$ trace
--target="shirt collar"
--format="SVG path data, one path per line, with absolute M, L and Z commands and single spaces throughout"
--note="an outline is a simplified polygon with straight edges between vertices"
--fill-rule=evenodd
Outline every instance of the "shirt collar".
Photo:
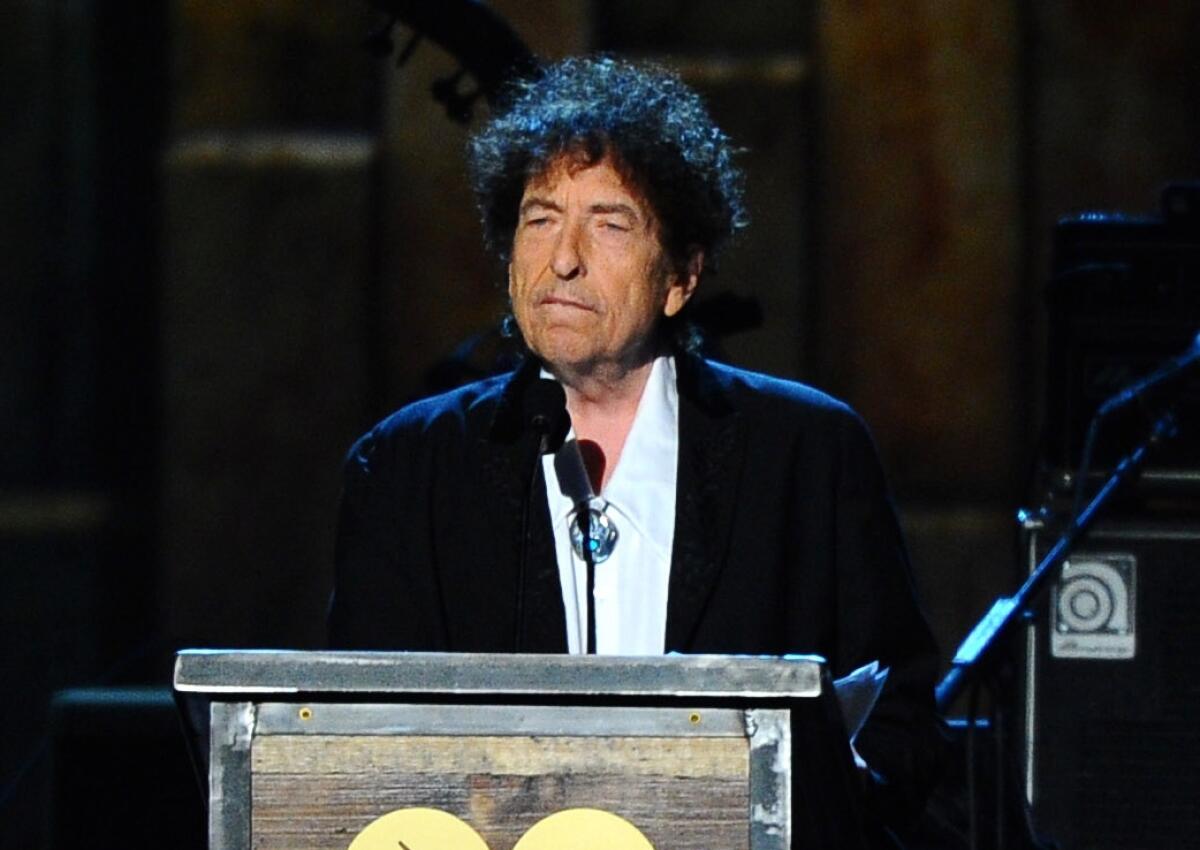
M 674 464 L 667 461 L 676 458 L 678 439 L 678 396 L 674 361 L 672 357 L 664 355 L 655 359 L 617 465 L 602 495 L 611 502 L 626 501 L 645 485 L 660 485 L 675 480 Z
M 677 477 L 678 435 L 678 416 L 679 410 L 676 367 L 673 356 L 661 355 L 654 361 L 616 468 L 600 496 L 615 511 L 653 540 L 666 539 L 659 533 L 663 524 L 673 531 L 674 511 L 661 511 L 665 494 L 673 498 Z M 562 500 L 552 518 L 556 522 L 565 519 L 575 509 L 569 500 Z M 573 426 L 567 437 L 568 442 L 576 439 Z M 553 377 L 543 369 L 542 377 Z

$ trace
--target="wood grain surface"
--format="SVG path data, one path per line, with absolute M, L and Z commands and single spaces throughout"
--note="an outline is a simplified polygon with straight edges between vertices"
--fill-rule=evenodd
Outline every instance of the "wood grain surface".
M 415 806 L 433 807 L 458 815 L 478 831 L 492 850 L 509 850 L 529 827 L 552 812 L 575 807 L 601 808 L 627 818 L 645 834 L 657 850 L 736 850 L 749 846 L 749 749 L 745 739 L 688 737 L 350 736 L 283 735 L 256 737 L 252 753 L 253 847 L 265 849 L 346 848 L 356 834 L 374 819 L 392 810 Z

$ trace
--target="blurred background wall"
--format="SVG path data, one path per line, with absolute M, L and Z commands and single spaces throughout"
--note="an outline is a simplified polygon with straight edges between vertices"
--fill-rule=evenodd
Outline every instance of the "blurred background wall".
M 387 19 L 364 3 L 194 0 L 150 4 L 13 0 L 0 39 L 2 246 L 6 261 L 0 312 L 0 748 L 0 845 L 37 846 L 49 836 L 48 696 L 62 686 L 166 684 L 172 650 L 184 646 L 318 647 L 322 640 L 341 457 L 352 439 L 382 415 L 426 390 L 433 368 L 502 315 L 498 268 L 482 252 L 461 158 L 467 131 L 429 97 L 433 81 L 455 74 L 457 60 L 427 39 L 401 69 L 363 49 L 363 38 Z M 1045 329 L 1042 300 L 1053 220 L 1080 209 L 1152 210 L 1165 181 L 1197 177 L 1200 9 L 1186 0 L 1144 3 L 831 0 L 728 3 L 711 0 L 498 0 L 491 4 L 543 58 L 600 49 L 669 63 L 707 95 L 718 120 L 744 148 L 753 225 L 705 287 L 758 297 L 764 324 L 723 344 L 731 362 L 810 382 L 852 402 L 873 426 L 903 516 L 922 592 L 947 660 L 967 629 L 1019 575 L 1013 511 L 1027 499 L 1037 448 Z

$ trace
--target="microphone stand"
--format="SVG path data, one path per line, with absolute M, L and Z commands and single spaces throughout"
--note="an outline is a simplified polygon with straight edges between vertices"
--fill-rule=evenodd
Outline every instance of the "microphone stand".
M 1178 395 L 1181 384 L 1200 368 L 1200 333 L 1186 351 L 1161 365 L 1148 375 L 1126 387 L 1102 403 L 1097 409 L 1089 426 L 1077 481 L 1072 520 L 1067 530 L 1042 560 L 1014 596 L 999 598 L 958 649 L 951 669 L 936 689 L 937 709 L 944 713 L 972 679 L 978 678 L 982 669 L 988 666 L 1002 644 L 1064 561 L 1076 543 L 1119 488 L 1142 468 L 1148 451 L 1161 441 L 1175 436 L 1178 430 L 1171 405 L 1157 406 L 1162 411 L 1153 425 L 1148 438 L 1123 459 L 1091 502 L 1081 509 L 1087 471 L 1093 444 L 1101 423 L 1111 414 L 1135 402 Z
M 591 655 L 597 654 L 595 596 L 595 560 L 591 544 L 590 513 L 591 505 L 589 500 L 583 500 L 577 508 L 577 518 L 583 543 L 582 551 L 586 569 L 586 582 L 587 586 L 586 599 L 587 637 L 586 654 Z
M 1057 574 L 1076 544 L 1086 533 L 1123 485 L 1136 476 L 1144 465 L 1150 451 L 1163 441 L 1175 437 L 1178 429 L 1173 410 L 1169 409 L 1155 419 L 1147 438 L 1122 459 L 1096 494 L 1086 506 L 1075 512 L 1067 528 L 1014 595 L 997 599 L 958 648 L 950 669 L 937 686 L 935 692 L 937 711 L 944 715 L 962 692 L 969 686 L 979 684 L 1001 658 L 1011 636 L 1053 576 Z M 1003 802 L 1004 770 L 999 736 L 1003 729 L 997 729 L 996 751 L 997 793 L 996 829 L 997 847 L 1006 846 L 1004 839 L 1005 806 Z M 972 690 L 970 726 L 968 730 L 968 761 L 973 764 L 974 712 L 978 691 Z M 1036 848 L 1048 847 L 1033 832 L 1033 823 L 1025 818 L 1025 846 Z M 970 831 L 970 847 L 976 848 L 975 791 L 969 793 Z M 968 786 L 974 788 L 975 767 L 968 767 Z
M 525 608 L 525 591 L 533 494 L 542 468 L 541 456 L 558 449 L 569 430 L 570 422 L 566 407 L 565 395 L 560 385 L 548 379 L 539 379 L 526 389 L 522 401 L 522 414 L 526 429 L 532 432 L 534 454 L 530 467 L 530 476 L 523 497 L 520 536 L 520 549 L 514 603 L 514 631 L 513 638 L 514 652 L 523 652 Z
M 1118 490 L 1141 469 L 1150 450 L 1162 441 L 1176 436 L 1178 429 L 1173 410 L 1168 410 L 1155 421 L 1146 440 L 1137 446 L 1117 466 L 1092 500 L 1073 517 L 1068 527 L 1013 596 L 999 598 L 958 648 L 950 669 L 936 688 L 936 702 L 939 713 L 945 713 L 967 686 L 978 680 L 1001 652 L 1001 648 L 1023 618 L 1052 576 L 1056 574 L 1078 541 L 1087 531 Z

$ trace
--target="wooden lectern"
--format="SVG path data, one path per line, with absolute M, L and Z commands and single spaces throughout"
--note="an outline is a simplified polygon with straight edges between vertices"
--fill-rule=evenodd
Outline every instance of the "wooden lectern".
M 471 825 L 491 850 L 510 850 L 533 825 L 557 812 L 582 808 L 612 813 L 634 825 L 656 850 L 788 850 L 793 847 L 856 847 L 860 844 L 854 776 L 832 688 L 820 658 L 692 656 L 629 658 L 600 656 L 188 650 L 177 655 L 174 686 L 208 773 L 210 850 L 346 848 L 365 827 L 391 811 L 412 808 L 441 810 Z

